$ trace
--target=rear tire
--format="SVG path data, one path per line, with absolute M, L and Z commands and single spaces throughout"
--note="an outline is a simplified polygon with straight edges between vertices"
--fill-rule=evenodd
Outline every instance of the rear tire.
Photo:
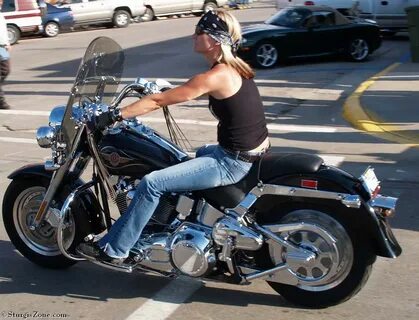
M 203 8 L 203 12 L 204 14 L 209 11 L 211 10 L 212 11 L 216 10 L 218 7 L 216 3 L 209 1 L 205 3 Z
M 113 25 L 119 28 L 124 28 L 129 26 L 131 17 L 129 13 L 127 11 L 123 10 L 120 10 L 116 11 L 113 17 Z
M 10 45 L 12 45 L 18 42 L 20 38 L 21 34 L 20 30 L 15 26 L 11 25 L 7 25 L 8 36 Z
M 56 269 L 61 269 L 69 267 L 77 262 L 69 259 L 62 255 L 58 248 L 55 237 L 56 229 L 45 222 L 43 226 L 34 231 L 30 230 L 29 226 L 35 215 L 38 209 L 49 184 L 49 180 L 40 178 L 36 179 L 31 179 L 19 178 L 12 181 L 5 193 L 2 207 L 3 211 L 3 219 L 5 228 L 11 241 L 18 251 L 28 259 L 38 265 L 49 268 Z M 77 201 L 70 207 L 72 208 L 69 221 L 70 225 L 64 232 L 68 242 L 65 242 L 68 251 L 73 252 L 75 248 L 90 231 L 88 218 L 81 206 Z M 57 197 L 56 204 L 52 206 L 59 209 L 70 192 L 67 188 Z
M 155 19 L 155 15 L 153 9 L 147 6 L 145 12 L 143 16 L 141 16 L 141 21 L 146 22 L 147 22 L 151 21 Z
M 47 23 L 44 28 L 44 35 L 48 37 L 55 37 L 60 33 L 60 29 L 59 25 L 55 22 L 50 21 L 50 22 Z
M 318 259 L 319 268 L 313 267 L 292 270 L 298 277 L 300 281 L 298 286 L 289 285 L 276 282 L 267 282 L 273 289 L 291 303 L 311 308 L 323 308 L 341 303 L 349 299 L 358 293 L 368 280 L 375 257 L 368 243 L 353 226 L 353 222 L 348 222 L 338 214 L 332 214 L 315 210 L 295 210 L 286 215 L 278 223 L 291 223 L 303 221 L 317 225 L 328 232 L 336 239 L 337 254 L 333 257 L 340 259 L 337 264 L 334 259 L 324 261 L 321 255 L 324 249 L 320 250 L 324 244 L 318 245 L 319 250 L 315 251 L 317 240 L 322 241 L 321 236 L 315 237 L 309 232 L 305 232 L 307 237 L 301 236 L 305 231 L 298 231 L 288 237 L 297 244 L 304 245 L 307 249 L 315 252 Z M 265 260 L 270 259 L 274 265 L 279 262 L 273 260 L 271 251 L 268 258 L 266 254 L 269 250 L 265 250 Z

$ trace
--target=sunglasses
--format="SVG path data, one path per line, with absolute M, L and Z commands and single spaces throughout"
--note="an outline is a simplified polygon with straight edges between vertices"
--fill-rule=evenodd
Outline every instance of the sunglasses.
M 197 25 L 195 29 L 195 35 L 196 35 L 198 36 L 203 34 L 206 33 L 204 29 Z

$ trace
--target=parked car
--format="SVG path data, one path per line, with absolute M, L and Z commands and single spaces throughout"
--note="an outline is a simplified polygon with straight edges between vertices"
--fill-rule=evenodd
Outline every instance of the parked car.
M 340 53 L 355 61 L 363 61 L 381 45 L 381 38 L 378 26 L 375 22 L 359 19 L 353 21 L 347 18 L 334 9 L 329 7 L 303 6 L 296 6 L 282 9 L 262 24 L 257 24 L 244 27 L 242 32 L 243 40 L 238 52 L 239 56 L 251 62 L 255 67 L 266 68 L 273 67 L 279 62 L 288 58 L 315 56 Z
M 143 0 L 65 0 L 65 1 L 56 2 L 59 7 L 71 8 L 74 18 L 76 26 L 85 25 L 89 25 L 103 23 L 121 28 L 126 27 L 130 24 L 132 18 L 144 15 L 146 9 Z
M 146 12 L 141 18 L 142 21 L 151 21 L 157 17 L 170 15 L 181 14 L 186 14 L 191 13 L 200 14 L 207 11 L 228 5 L 229 0 L 173 0 L 169 1 L 165 0 L 145 0 Z
M 405 10 L 407 7 L 419 5 L 419 0 L 393 0 L 389 1 L 375 0 L 313 0 L 309 1 L 303 0 L 277 0 L 277 7 L 278 9 L 293 5 L 325 5 L 336 9 L 340 12 L 346 15 L 350 15 L 354 12 L 353 8 L 355 7 L 358 15 L 363 18 L 376 20 L 382 31 L 389 35 L 397 33 L 399 31 L 404 31 L 408 29 L 407 16 Z
M 42 17 L 45 13 L 45 4 L 43 1 L 29 0 L 4 0 L 1 10 L 6 20 L 9 40 L 10 44 L 15 44 L 20 39 L 21 35 L 28 34 L 41 34 L 43 31 Z
M 61 31 L 66 30 L 70 30 L 74 25 L 74 21 L 73 14 L 70 8 L 59 8 L 53 5 L 47 3 L 47 12 L 42 19 L 43 23 L 44 31 L 44 35 L 48 37 L 54 37 L 58 35 Z

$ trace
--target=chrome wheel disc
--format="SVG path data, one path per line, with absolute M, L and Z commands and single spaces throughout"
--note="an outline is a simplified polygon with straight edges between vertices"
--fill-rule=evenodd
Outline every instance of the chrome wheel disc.
M 117 24 L 123 26 L 128 24 L 128 16 L 125 14 L 118 14 L 116 18 L 116 20 Z
M 262 66 L 267 68 L 272 66 L 277 62 L 278 56 L 278 52 L 276 48 L 273 45 L 269 44 L 264 44 L 257 48 L 256 57 L 258 64 Z
M 340 223 L 330 216 L 318 211 L 306 210 L 299 210 L 288 214 L 280 223 L 288 223 L 303 222 L 318 226 L 323 231 L 319 233 L 303 229 L 294 232 L 280 233 L 281 237 L 301 247 L 314 253 L 316 258 L 309 263 L 290 267 L 288 269 L 299 281 L 298 287 L 308 291 L 321 291 L 328 290 L 340 284 L 347 276 L 353 264 L 353 248 L 352 243 L 346 231 Z M 283 262 L 286 255 L 285 251 L 276 249 L 271 246 L 270 251 L 271 258 L 275 264 Z
M 369 49 L 368 44 L 365 40 L 361 39 L 357 39 L 352 41 L 350 48 L 350 53 L 353 59 L 357 61 L 359 61 L 363 60 L 367 57 L 369 53 Z
M 52 37 L 56 36 L 59 32 L 59 28 L 57 24 L 53 23 L 48 23 L 45 28 L 45 32 L 48 36 Z
M 30 226 L 34 220 L 41 203 L 45 195 L 45 187 L 37 186 L 24 190 L 16 199 L 13 209 L 13 219 L 16 230 L 21 239 L 30 249 L 39 254 L 47 256 L 53 256 L 60 255 L 61 253 L 57 245 L 56 236 L 57 229 L 51 226 L 48 222 L 44 221 L 37 229 L 31 231 Z M 67 250 L 73 241 L 75 236 L 75 224 L 73 216 L 69 214 L 70 218 L 66 223 L 66 228 L 63 230 L 64 246 Z

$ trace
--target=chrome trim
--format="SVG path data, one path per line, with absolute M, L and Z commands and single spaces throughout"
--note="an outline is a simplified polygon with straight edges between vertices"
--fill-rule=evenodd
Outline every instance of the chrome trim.
M 60 211 L 58 219 L 57 234 L 57 243 L 59 248 L 61 252 L 66 258 L 77 261 L 83 261 L 87 259 L 81 258 L 71 254 L 67 252 L 64 246 L 62 233 L 64 225 L 64 221 L 72 203 L 78 194 L 88 189 L 93 186 L 97 182 L 91 181 L 75 189 L 66 199 L 63 206 Z
M 390 197 L 379 195 L 377 195 L 377 196 L 369 201 L 370 206 L 371 206 L 374 208 L 381 208 L 395 210 L 397 201 L 398 201 L 398 198 Z
M 329 192 L 331 191 L 314 190 L 302 188 L 279 185 L 266 184 L 260 186 L 254 187 L 238 205 L 230 210 L 242 216 L 244 216 L 260 196 L 267 195 L 273 195 L 284 196 L 301 197 L 316 198 L 341 201 L 347 207 L 360 209 L 361 201 L 360 196 L 343 193 Z
M 57 132 L 55 128 L 53 127 L 47 126 L 43 126 L 38 128 L 36 135 L 36 139 L 38 144 L 41 148 L 50 148 L 53 144 L 55 141 Z
M 53 127 L 60 126 L 64 117 L 66 106 L 64 105 L 61 105 L 54 107 L 50 113 L 49 120 L 49 126 Z
M 217 220 L 223 217 L 224 217 L 224 213 L 221 211 L 215 208 L 210 204 L 208 203 L 203 199 L 201 199 L 198 204 L 197 207 L 196 211 L 198 215 L 197 216 L 197 221 L 202 224 L 209 227 L 213 227 Z
M 183 220 L 185 220 L 187 216 L 189 216 L 191 212 L 195 202 L 196 201 L 184 195 L 180 195 L 176 206 L 176 210 L 179 214 L 178 217 L 178 219 Z

